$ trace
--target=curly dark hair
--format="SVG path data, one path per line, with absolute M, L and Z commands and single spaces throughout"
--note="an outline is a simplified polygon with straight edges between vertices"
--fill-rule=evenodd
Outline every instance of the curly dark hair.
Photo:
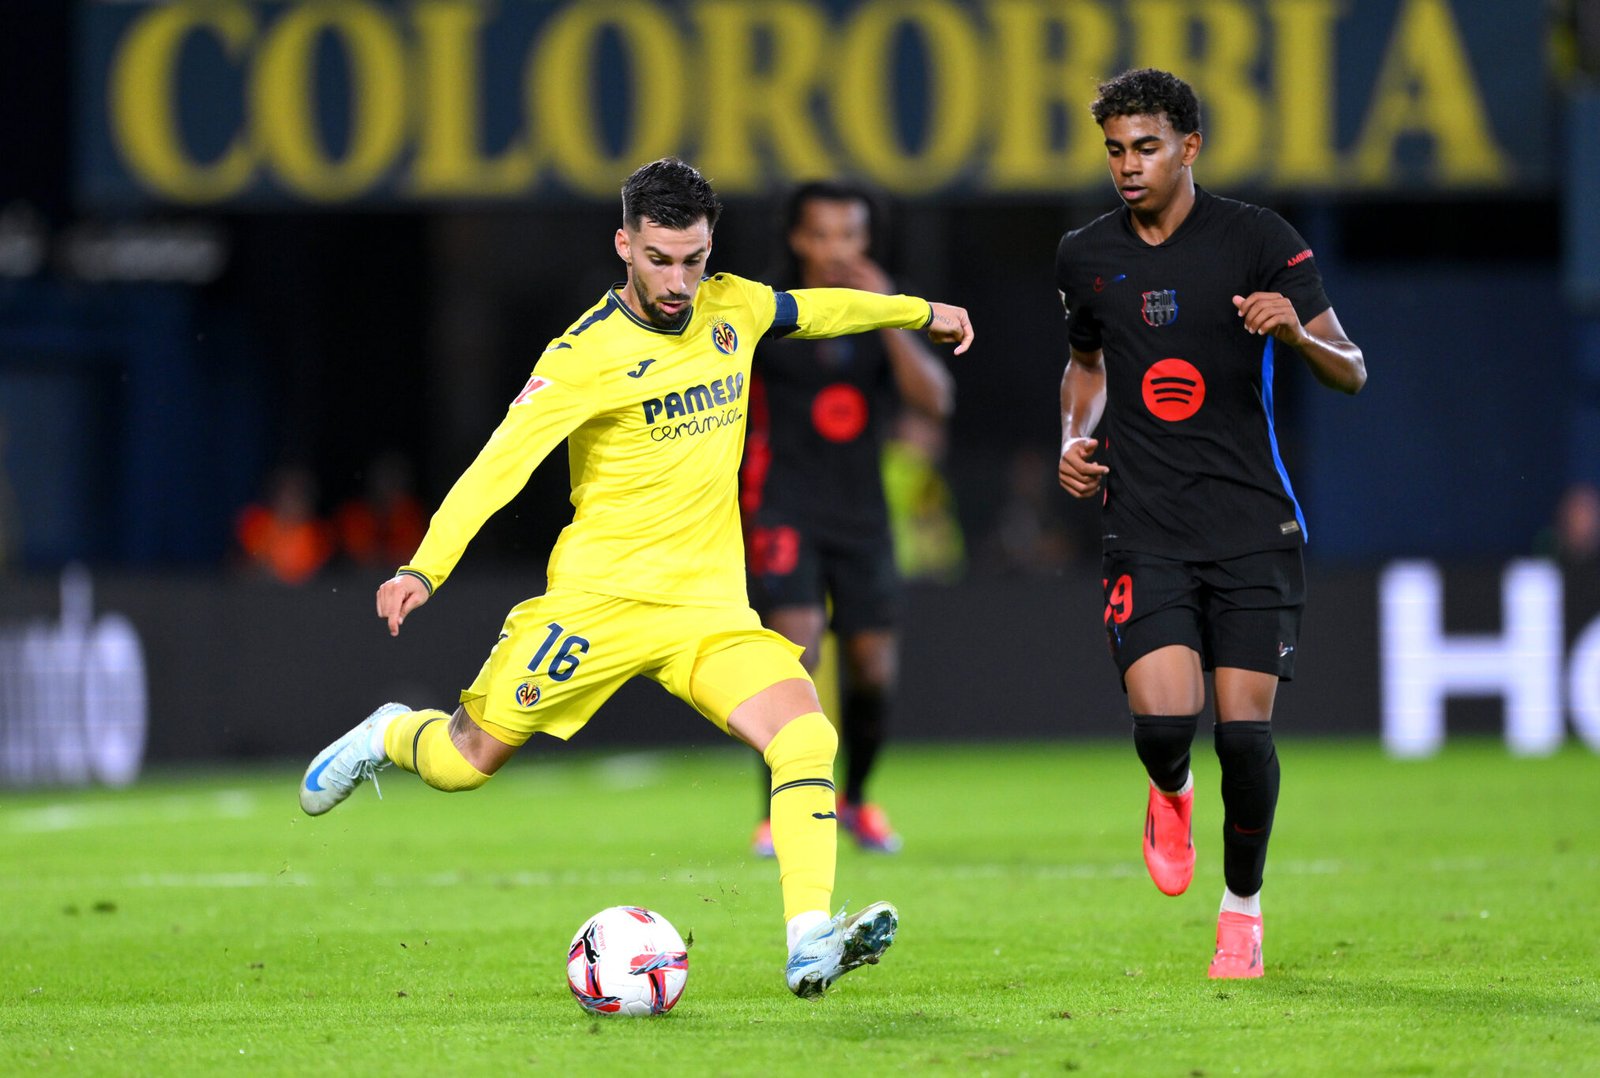
M 1194 91 L 1186 82 L 1169 72 L 1152 68 L 1141 68 L 1124 72 L 1098 86 L 1098 96 L 1089 108 L 1097 124 L 1103 125 L 1107 119 L 1115 116 L 1166 115 L 1174 130 L 1183 135 L 1199 131 L 1201 124 L 1200 103 Z
M 666 157 L 642 166 L 627 178 L 621 189 L 624 226 L 636 230 L 644 217 L 665 228 L 684 230 L 703 218 L 713 231 L 721 214 L 722 206 L 710 183 L 698 170 L 676 157 Z

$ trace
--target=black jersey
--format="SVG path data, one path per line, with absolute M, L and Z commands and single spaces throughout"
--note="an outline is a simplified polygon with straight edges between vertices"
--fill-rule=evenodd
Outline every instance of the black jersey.
M 823 340 L 763 339 L 758 348 L 752 370 L 751 417 L 748 430 L 741 499 L 746 513 L 774 511 L 823 534 L 846 537 L 887 532 L 888 520 L 879 461 L 897 399 L 888 354 L 879 332 Z
M 1330 307 L 1310 249 L 1296 231 L 1271 210 L 1197 191 L 1194 208 L 1167 241 L 1153 247 L 1135 235 L 1127 208 L 1118 209 L 1061 238 L 1057 256 L 1057 284 L 1067 308 L 1070 344 L 1079 351 L 1105 350 L 1106 406 L 1102 460 L 1107 464 L 1102 537 L 1106 551 L 1132 550 L 1192 561 L 1218 560 L 1261 550 L 1299 546 L 1307 527 L 1279 453 L 1273 418 L 1274 363 L 1299 359 L 1295 351 L 1246 330 L 1231 297 L 1265 290 L 1285 295 L 1304 324 Z

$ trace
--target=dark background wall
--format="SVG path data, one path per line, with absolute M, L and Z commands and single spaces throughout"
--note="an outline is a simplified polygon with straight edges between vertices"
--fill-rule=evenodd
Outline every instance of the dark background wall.
M 545 343 L 621 274 L 609 244 L 617 214 L 612 193 L 544 182 L 518 197 L 415 200 L 393 176 L 363 198 L 319 201 L 271 189 L 209 206 L 159 198 L 120 175 L 98 123 L 106 111 L 94 49 L 141 5 L 9 0 L 0 6 L 0 463 L 0 623 L 52 616 L 57 570 L 81 562 L 100 580 L 99 606 L 133 618 L 149 652 L 155 758 L 293 753 L 383 695 L 440 701 L 472 675 L 508 606 L 540 587 L 544 555 L 570 509 L 559 451 L 477 540 L 461 575 L 397 643 L 380 636 L 367 615 L 372 588 L 392 566 L 336 559 L 309 584 L 292 588 L 245 568 L 235 523 L 286 465 L 310 475 L 321 514 L 365 492 L 380 457 L 400 459 L 429 507 L 471 458 Z M 1314 605 L 1307 635 L 1329 634 L 1286 697 L 1286 714 L 1307 730 L 1374 732 L 1379 705 L 1371 644 L 1376 573 L 1393 559 L 1421 556 L 1491 581 L 1508 560 L 1532 553 L 1566 555 L 1570 574 L 1594 574 L 1593 551 L 1559 551 L 1554 529 L 1564 494 L 1600 484 L 1600 131 L 1592 12 L 1584 5 L 1397 1 L 1351 6 L 1333 43 L 1340 110 L 1328 138 L 1352 147 L 1398 25 L 1419 12 L 1447 11 L 1461 30 L 1470 88 L 1510 157 L 1511 172 L 1493 181 L 1459 182 L 1433 166 L 1427 139 L 1404 140 L 1388 179 L 1364 182 L 1346 165 L 1308 181 L 1284 181 L 1271 138 L 1259 158 L 1227 162 L 1241 107 L 1221 91 L 1197 177 L 1222 192 L 1273 205 L 1309 239 L 1342 322 L 1366 352 L 1371 382 L 1354 400 L 1321 389 L 1295 364 L 1281 366 L 1276 389 L 1280 442 L 1310 523 Z M 957 584 L 913 589 L 902 726 L 928 736 L 1101 733 L 1123 706 L 1099 639 L 1095 507 L 1072 503 L 1052 487 L 1064 336 L 1051 271 L 1058 236 L 1115 204 L 1099 170 L 1062 170 L 1061 183 L 1000 191 L 975 166 L 941 186 L 892 196 L 879 254 L 906 287 L 966 304 L 980 329 L 978 348 L 951 364 L 959 397 L 944 461 L 969 557 Z M 732 185 L 712 267 L 760 277 L 775 264 L 781 183 Z M 631 687 L 589 737 L 647 737 L 676 706 L 651 687 Z M 1000 538 L 1020 499 L 1058 542 L 1046 564 L 1007 560 Z M 1265 61 L 1247 73 L 1268 110 L 1305 98 Z M 1137 43 L 1151 33 L 1136 5 L 1094 0 Z M 1288 25 L 1293 5 L 1265 2 L 1229 7 L 1270 28 Z M 928 78 L 901 47 L 896 73 Z M 860 5 L 818 1 L 841 18 Z M 180 103 L 204 121 L 205 98 Z M 974 86 L 989 106 L 1000 83 Z M 1080 73 L 1083 99 L 1101 71 Z

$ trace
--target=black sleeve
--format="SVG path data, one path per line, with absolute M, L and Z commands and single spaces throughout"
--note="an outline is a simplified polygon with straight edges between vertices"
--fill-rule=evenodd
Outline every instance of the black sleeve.
M 1068 329 L 1068 340 L 1072 348 L 1082 352 L 1093 352 L 1102 348 L 1102 327 L 1094 315 L 1087 297 L 1080 294 L 1082 290 L 1074 285 L 1078 232 L 1068 232 L 1059 243 L 1056 259 L 1056 284 L 1064 305 Z
M 1306 323 L 1332 306 L 1325 293 L 1312 250 L 1296 230 L 1274 212 L 1262 208 L 1259 214 L 1257 228 L 1260 242 L 1257 263 L 1258 290 L 1280 293 L 1290 299 L 1302 323 Z

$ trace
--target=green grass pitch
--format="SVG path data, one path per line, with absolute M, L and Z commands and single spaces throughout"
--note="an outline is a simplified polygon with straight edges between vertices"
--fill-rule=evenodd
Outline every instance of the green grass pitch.
M 1144 779 L 1128 745 L 894 746 L 876 785 L 907 841 L 900 856 L 868 855 L 841 843 L 836 903 L 892 899 L 902 913 L 901 935 L 881 965 L 846 976 L 822 1002 L 801 1002 L 786 992 L 776 867 L 746 854 L 756 799 L 751 756 L 730 746 L 634 755 L 529 752 L 476 794 L 441 795 L 395 770 L 323 819 L 303 818 L 294 800 L 298 768 L 160 775 L 124 791 L 8 793 L 0 797 L 0 1074 L 495 1074 L 521 1072 L 808 1075 L 891 1074 L 1597 1074 L 1600 1061 L 1600 757 L 1574 747 L 1548 759 L 1513 759 L 1497 743 L 1458 741 L 1430 762 L 1392 762 L 1370 744 L 1284 740 L 1285 786 L 1264 894 L 1266 979 L 1214 984 L 1205 978 L 1222 879 L 1215 758 L 1197 751 L 1197 881 L 1186 896 L 1165 898 L 1147 881 L 1139 855 Z M 564 948 L 587 914 L 623 902 L 661 911 L 692 941 L 687 992 L 673 1013 L 658 1019 L 594 1019 L 577 1008 L 564 984 Z

